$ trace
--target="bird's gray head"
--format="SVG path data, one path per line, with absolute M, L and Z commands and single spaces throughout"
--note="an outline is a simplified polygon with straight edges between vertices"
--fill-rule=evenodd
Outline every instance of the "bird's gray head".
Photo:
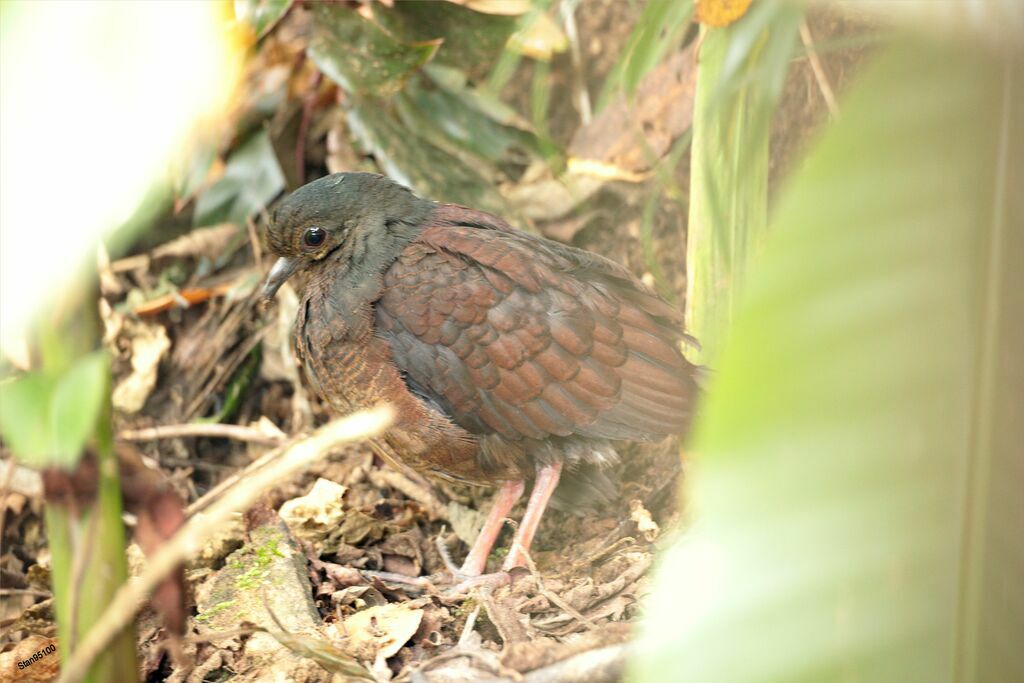
M 418 225 L 433 208 L 433 202 L 419 198 L 407 188 L 382 175 L 366 173 L 337 173 L 306 184 L 283 199 L 275 209 L 267 233 L 267 242 L 272 252 L 279 257 L 268 277 L 263 293 L 265 299 L 272 298 L 281 285 L 292 275 L 322 262 L 333 254 L 340 254 L 349 260 L 361 260 L 374 249 L 387 247 L 395 231 L 404 227 Z

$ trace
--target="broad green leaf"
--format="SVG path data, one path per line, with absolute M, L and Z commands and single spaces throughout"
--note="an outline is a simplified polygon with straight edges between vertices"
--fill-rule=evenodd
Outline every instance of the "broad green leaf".
M 55 383 L 52 378 L 40 372 L 34 372 L 0 384 L 0 427 L 5 441 L 19 460 L 29 466 L 39 468 L 49 465 L 50 445 L 49 404 Z
M 442 41 L 436 40 L 403 41 L 377 22 L 368 20 L 342 4 L 316 3 L 313 7 L 314 25 L 308 53 L 320 70 L 350 93 L 363 95 L 382 96 L 393 94 L 401 89 L 410 75 L 434 56 Z
M 5 439 L 21 462 L 29 466 L 40 468 L 55 466 L 71 468 L 76 464 L 88 439 L 94 434 L 103 404 L 109 394 L 108 385 L 109 360 L 105 352 L 95 352 L 78 360 L 59 376 L 54 376 L 43 371 L 32 372 L 0 386 L 0 428 Z
M 352 108 L 348 115 L 348 122 L 355 137 L 375 158 L 388 175 L 397 181 L 410 187 L 420 195 L 435 200 L 457 203 L 499 214 L 505 213 L 504 201 L 494 188 L 492 179 L 483 176 L 458 158 L 416 135 L 414 131 L 400 124 L 391 110 L 383 102 L 373 101 Z
M 50 402 L 49 415 L 52 446 L 51 455 L 58 465 L 69 469 L 76 463 L 88 438 L 93 434 L 105 401 L 109 400 L 109 360 L 105 352 L 98 351 L 78 360 L 57 382 Z
M 510 126 L 526 130 L 531 130 L 531 125 L 512 108 L 489 90 L 469 86 L 465 72 L 458 69 L 432 63 L 425 66 L 423 71 L 436 85 L 460 99 L 465 105 L 504 126 Z
M 262 37 L 281 19 L 291 6 L 294 0 L 234 0 L 234 10 L 237 18 L 249 23 L 258 37 Z
M 261 131 L 250 137 L 229 157 L 224 174 L 219 180 L 200 195 L 196 204 L 194 221 L 197 226 L 211 225 L 226 222 L 244 225 L 247 219 L 261 211 L 284 187 L 285 181 L 266 131 Z
M 476 70 L 485 72 L 501 53 L 508 39 L 517 27 L 517 17 L 480 13 L 450 2 L 400 2 L 389 8 L 380 3 L 372 3 L 374 18 L 391 33 L 406 42 L 414 42 L 442 40 L 443 44 L 436 58 L 439 62 L 459 68 Z
M 694 3 L 690 0 L 650 0 L 645 7 L 621 54 L 606 78 L 599 97 L 596 109 L 600 112 L 620 91 L 631 97 L 645 76 L 655 67 L 673 46 L 678 45 L 692 17 Z
M 469 89 L 451 90 L 425 87 L 419 84 L 413 84 L 396 97 L 396 105 L 404 126 L 446 148 L 454 144 L 478 157 L 494 162 L 504 159 L 513 148 L 522 150 L 535 148 L 536 144 L 532 136 L 523 130 L 502 124 L 477 108 L 475 99 L 469 93 Z
M 1019 267 L 1024 244 L 1024 71 L 985 52 L 984 45 L 961 49 L 902 38 L 872 66 L 842 104 L 842 119 L 827 131 L 781 199 L 766 248 L 754 269 L 697 427 L 687 503 L 693 523 L 662 560 L 631 675 L 634 681 L 703 683 L 827 681 L 1024 681 L 1024 461 L 1020 457 L 1024 434 L 1024 271 Z

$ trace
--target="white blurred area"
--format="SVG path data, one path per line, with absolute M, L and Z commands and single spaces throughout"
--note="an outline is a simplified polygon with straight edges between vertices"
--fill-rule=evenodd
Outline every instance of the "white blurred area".
M 28 321 L 42 310 L 55 291 L 70 285 L 70 275 L 95 257 L 99 239 L 131 217 L 148 189 L 167 173 L 173 155 L 187 152 L 192 133 L 214 124 L 234 93 L 240 52 L 234 43 L 231 8 L 225 2 L 148 0 L 144 2 L 4 0 L 0 3 L 0 348 L 17 350 Z

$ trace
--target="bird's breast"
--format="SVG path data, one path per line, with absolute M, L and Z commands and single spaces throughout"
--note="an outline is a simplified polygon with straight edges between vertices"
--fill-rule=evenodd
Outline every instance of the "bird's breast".
M 338 413 L 345 414 L 387 403 L 392 405 L 396 413 L 396 422 L 384 437 L 388 447 L 404 464 L 424 472 L 468 482 L 486 483 L 494 477 L 481 469 L 478 458 L 479 446 L 477 438 L 452 422 L 449 417 L 410 392 L 394 361 L 390 345 L 374 333 L 372 304 L 366 303 L 340 316 L 328 299 L 308 296 L 300 307 L 293 340 L 313 390 Z

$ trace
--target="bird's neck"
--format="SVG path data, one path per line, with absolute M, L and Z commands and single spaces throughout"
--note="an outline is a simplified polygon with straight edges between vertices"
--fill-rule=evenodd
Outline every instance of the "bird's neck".
M 374 301 L 378 298 L 384 272 L 388 269 L 410 242 L 416 238 L 428 222 L 435 206 L 433 202 L 418 200 L 424 204 L 408 218 L 387 221 L 383 224 L 357 226 L 349 232 L 345 240 L 338 248 L 315 267 L 313 279 L 325 283 L 330 291 L 330 298 L 343 308 L 355 308 L 364 303 Z

